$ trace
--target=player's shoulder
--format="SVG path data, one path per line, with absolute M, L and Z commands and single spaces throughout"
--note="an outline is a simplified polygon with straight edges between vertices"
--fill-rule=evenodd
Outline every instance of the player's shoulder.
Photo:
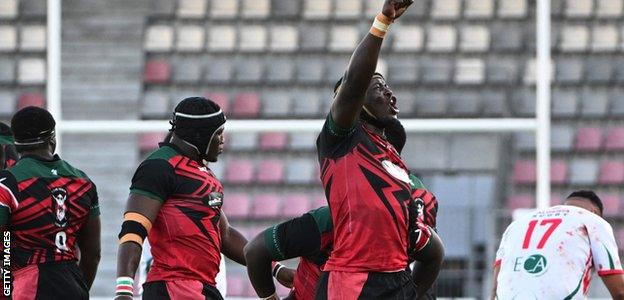
M 172 158 L 179 155 L 178 151 L 171 145 L 169 144 L 161 144 L 159 148 L 153 151 L 145 158 L 143 162 L 152 161 L 156 161 L 160 160 L 164 161 L 168 161 Z

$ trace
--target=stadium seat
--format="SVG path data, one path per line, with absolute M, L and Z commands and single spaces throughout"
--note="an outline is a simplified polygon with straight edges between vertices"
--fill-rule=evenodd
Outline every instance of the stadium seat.
M 210 13 L 210 17 L 214 19 L 228 19 L 235 18 L 238 13 L 238 0 L 221 0 L 219 1 L 211 1 Z
M 34 93 L 29 92 L 25 93 L 22 93 L 19 97 L 17 103 L 17 108 L 18 110 L 28 106 L 32 106 L 43 107 L 45 106 L 45 99 L 43 94 L 39 93 Z
M 291 160 L 287 163 L 286 172 L 286 182 L 290 184 L 307 184 L 313 181 L 315 175 L 315 171 L 318 167 L 318 166 L 313 159 L 303 158 L 297 158 Z
M 312 25 L 301 28 L 301 32 L 300 37 L 301 37 L 300 46 L 301 50 L 308 51 L 315 51 L 324 50 L 328 39 L 327 32 L 326 28 L 322 26 Z
M 603 210 L 605 216 L 616 217 L 621 216 L 620 209 L 620 197 L 618 193 L 608 192 L 610 193 L 599 193 L 601 199 L 603 203 Z M 622 244 L 617 244 L 620 245 L 620 249 Z
M 606 117 L 608 113 L 609 107 L 609 96 L 606 90 L 602 89 L 588 89 L 583 91 L 581 98 L 581 116 L 589 118 L 599 118 Z
M 173 82 L 180 83 L 197 83 L 200 81 L 202 74 L 202 65 L 198 62 L 196 58 L 179 57 L 173 61 L 172 65 L 173 71 L 172 78 Z
M 298 17 L 301 5 L 301 1 L 283 0 L 272 0 L 272 6 L 273 15 L 279 19 L 293 19 Z
M 415 117 L 415 108 L 416 104 L 415 100 L 415 96 L 413 92 L 403 88 L 393 89 L 394 94 L 397 99 L 397 105 L 400 110 L 400 114 L 401 118 L 411 118 Z
M 461 4 L 460 0 L 438 0 L 432 2 L 432 6 L 430 14 L 433 19 L 450 19 L 450 20 L 458 18 L 460 14 Z
M 534 160 L 519 160 L 514 163 L 513 170 L 513 182 L 516 184 L 534 184 L 536 181 L 536 168 Z
M 260 135 L 260 141 L 259 146 L 260 150 L 275 151 L 280 151 L 285 149 L 287 144 L 288 136 L 285 132 L 268 132 Z
M 482 60 L 477 58 L 470 59 L 458 59 L 456 62 L 455 77 L 454 79 L 456 83 L 461 84 L 481 84 L 484 80 L 484 64 Z
M 144 45 L 145 49 L 150 52 L 166 52 L 172 50 L 173 42 L 173 30 L 171 26 L 165 25 L 156 25 L 150 26 L 147 30 Z
M 578 129 L 576 136 L 575 143 L 575 150 L 581 152 L 594 152 L 600 150 L 602 145 L 602 133 L 600 128 L 596 127 L 583 127 Z
M 265 67 L 266 69 L 266 76 L 267 82 L 272 83 L 288 83 L 292 81 L 295 75 L 295 63 L 289 58 L 275 58 L 267 60 Z
M 176 50 L 183 52 L 200 52 L 203 48 L 205 44 L 205 37 L 204 28 L 200 26 L 190 25 L 185 25 L 177 28 L 176 33 L 177 36 L 176 41 Z
M 506 52 L 513 52 L 522 50 L 526 42 L 523 37 L 523 34 L 521 30 L 518 30 L 517 26 L 505 25 L 493 25 L 491 29 L 491 46 L 492 50 Z
M 148 60 L 145 64 L 143 75 L 144 75 L 143 82 L 151 84 L 163 84 L 168 83 L 171 77 L 171 67 L 167 60 Z
M 260 58 L 246 58 L 242 59 L 237 59 L 235 62 L 235 78 L 237 82 L 249 84 L 250 83 L 259 83 L 263 79 L 264 71 L 264 64 Z
M 583 78 L 583 63 L 580 59 L 576 58 L 562 58 L 557 60 L 556 61 L 556 67 L 555 80 L 560 83 L 571 84 L 580 82 Z
M 42 51 L 46 50 L 46 27 L 37 25 L 30 25 L 28 26 L 22 26 L 20 29 L 20 51 Z
M 588 47 L 589 41 L 589 32 L 588 28 L 584 25 L 568 25 L 562 27 L 559 38 L 560 48 L 563 52 L 579 52 L 586 51 Z
M 17 46 L 17 33 L 15 27 L 8 25 L 2 25 L 0 28 L 0 52 L 10 52 L 15 50 Z
M 531 132 L 519 132 L 514 135 L 515 137 L 515 147 L 519 150 L 523 152 L 527 151 L 534 152 L 536 146 L 535 133 Z
M 556 159 L 551 161 L 550 178 L 551 183 L 557 185 L 561 185 L 567 183 L 567 174 L 568 168 L 567 164 L 564 160 Z
M 570 165 L 570 184 L 575 185 L 592 185 L 596 183 L 598 175 L 598 163 L 594 159 L 584 158 L 580 158 L 578 159 L 573 159 Z
M 340 58 L 326 59 L 326 67 L 325 78 L 328 83 L 333 87 L 337 80 L 343 76 L 348 66 L 348 56 L 343 56 Z
M 518 64 L 514 59 L 508 58 L 492 58 L 486 61 L 486 71 L 485 71 L 488 83 L 501 84 L 513 84 L 518 82 L 519 74 L 519 68 Z
M 469 117 L 475 117 L 479 115 L 481 108 L 480 94 L 476 91 L 465 91 L 454 91 L 449 94 L 449 113 L 454 116 Z M 401 114 L 404 115 L 402 101 L 399 101 L 399 108 L 401 108 Z
M 18 0 L 2 0 L 4 1 L 0 1 L 0 19 L 13 19 L 17 17 L 18 9 Z
M 18 83 L 23 84 L 41 84 L 45 83 L 46 79 L 46 65 L 44 60 L 39 58 L 27 58 L 19 60 L 18 65 Z
M 262 19 L 268 17 L 271 10 L 271 5 L 270 0 L 242 0 L 242 5 L 241 17 L 248 19 Z
M 419 135 L 417 136 L 409 135 L 406 144 L 402 153 L 417 153 L 420 155 L 404 155 L 404 159 L 407 166 L 416 167 L 420 170 L 447 170 L 450 164 L 447 153 L 450 151 L 450 143 L 446 137 L 439 135 Z M 438 149 L 435 151 L 419 151 L 419 149 Z
M 273 52 L 292 52 L 297 50 L 298 44 L 298 33 L 297 29 L 293 26 L 274 26 L 270 32 L 270 44 L 269 49 Z
M 256 179 L 259 183 L 264 184 L 272 184 L 281 183 L 284 179 L 284 166 L 282 160 L 270 159 L 266 159 L 261 161 L 257 167 L 257 172 Z
M 612 52 L 618 50 L 618 31 L 615 26 L 607 25 L 602 26 L 594 26 L 592 29 L 592 37 L 591 50 L 595 52 Z
M 513 91 L 511 97 L 511 108 L 514 115 L 519 116 L 535 116 L 535 93 L 534 89 L 523 88 L 518 90 Z
M 566 0 L 566 7 L 565 14 L 567 18 L 587 18 L 591 17 L 593 8 L 593 0 Z
M 230 160 L 227 162 L 226 175 L 226 182 L 236 184 L 247 184 L 252 182 L 254 173 L 254 165 L 252 161 L 247 159 L 238 159 L 234 160 Z
M 392 58 L 388 61 L 388 65 L 389 69 L 386 75 L 389 81 L 393 84 L 415 84 L 419 78 L 419 74 L 418 61 L 413 59 L 407 59 L 396 57 L 397 58 Z
M 228 219 L 244 219 L 249 217 L 251 208 L 249 196 L 247 193 L 235 193 L 233 194 L 228 194 L 224 200 L 223 208 L 225 212 Z
M 599 184 L 607 185 L 614 184 L 620 185 L 624 183 L 624 162 L 616 160 L 606 160 L 601 163 L 600 168 L 600 173 L 598 181 Z
M 173 0 L 152 0 L 154 1 L 150 1 L 151 5 L 150 10 L 150 15 L 155 16 L 166 16 L 168 17 L 173 15 L 177 1 Z M 39 0 L 34 0 L 37 1 Z
M 497 13 L 499 17 L 504 18 L 524 18 L 527 14 L 527 0 L 498 0 L 498 8 Z
M 295 151 L 311 151 L 315 149 L 315 144 L 318 133 L 312 132 L 299 132 L 295 133 L 291 133 L 290 136 L 289 149 Z
M 269 117 L 288 117 L 290 113 L 291 95 L 289 92 L 283 91 L 274 91 L 268 92 L 268 91 L 263 93 L 262 110 L 261 109 L 262 116 Z
M 447 95 L 443 92 L 435 91 L 420 90 L 416 92 L 415 101 L 415 110 L 419 116 L 442 116 L 447 113 L 448 105 L 448 99 Z
M 219 105 L 223 112 L 227 115 L 229 112 L 229 94 L 225 92 L 208 92 L 204 94 L 204 97 L 213 101 Z
M 207 5 L 207 0 L 178 0 L 177 15 L 180 18 L 201 19 L 206 15 Z
M 552 112 L 553 117 L 572 117 L 577 114 L 578 104 L 578 94 L 573 90 L 563 90 L 557 89 L 553 91 Z
M 19 14 L 24 17 L 45 17 L 47 10 L 47 6 L 45 1 L 35 0 L 20 0 L 19 5 Z
M 415 25 L 402 25 L 393 30 L 393 36 L 392 40 L 393 46 L 393 50 L 396 52 L 414 52 L 419 51 L 423 48 L 424 34 L 422 27 Z
M 552 127 L 551 134 L 551 147 L 552 151 L 559 152 L 567 152 L 571 151 L 574 139 L 574 134 L 573 129 L 569 126 L 562 126 L 556 125 Z
M 359 17 L 362 11 L 362 0 L 337 0 L 339 1 L 334 0 L 333 5 L 334 3 L 333 14 L 334 18 L 339 19 L 355 19 Z
M 259 95 L 255 93 L 241 93 L 236 96 L 233 104 L 232 111 L 232 115 L 236 117 L 257 117 L 259 113 L 260 109 L 260 102 Z
M 432 26 L 428 29 L 427 34 L 427 50 L 433 52 L 450 52 L 455 50 L 456 44 L 456 30 L 454 26 L 446 25 L 441 25 L 437 26 Z
M 171 113 L 170 104 L 170 96 L 168 90 L 154 89 L 148 89 L 143 95 L 143 102 L 141 106 L 141 113 L 143 117 L 152 118 L 165 117 L 163 116 L 169 117 Z
M 1 57 L 0 58 L 0 83 L 13 83 L 15 80 L 15 61 L 12 59 Z
M 589 84 L 605 84 L 610 82 L 613 76 L 613 69 L 614 71 L 613 63 L 610 59 L 602 58 L 589 58 L 585 64 L 585 77 Z
M 261 219 L 274 218 L 279 216 L 282 205 L 282 200 L 278 195 L 274 194 L 262 194 L 253 198 L 253 206 L 252 215 L 256 218 Z
M 235 151 L 247 151 L 256 150 L 258 143 L 258 138 L 256 133 L 252 132 L 242 132 L 226 136 L 226 143 L 228 143 L 228 147 Z
M 493 90 L 488 90 L 486 89 L 481 91 L 481 97 L 483 105 L 483 116 L 499 116 L 509 115 L 509 109 L 507 101 L 507 95 L 503 91 Z
M 213 59 L 206 62 L 205 80 L 210 83 L 229 83 L 233 76 L 234 70 L 232 63 L 229 59 Z
M 229 52 L 233 51 L 237 44 L 236 31 L 235 27 L 226 25 L 221 26 L 210 26 L 208 36 L 207 46 L 209 51 L 214 52 Z
M 17 108 L 16 99 L 14 93 L 12 90 L 0 90 L 0 118 L 4 118 L 8 119 L 15 111 L 16 106 Z
M 622 16 L 623 6 L 623 0 L 597 0 L 596 4 L 595 15 L 600 18 L 617 18 Z
M 283 199 L 284 205 L 282 213 L 284 216 L 292 218 L 293 217 L 297 217 L 309 211 L 311 207 L 310 206 L 310 200 L 306 194 L 298 193 L 294 194 L 287 194 Z
M 140 134 L 139 139 L 139 149 L 140 151 L 145 153 L 146 152 L 152 151 L 158 148 L 158 144 L 164 141 L 165 135 L 167 134 L 151 132 L 153 133 L 144 133 Z
M 451 138 L 451 145 L 450 157 L 451 169 L 456 170 L 471 170 L 475 171 L 482 170 L 496 170 L 499 163 L 499 154 L 498 156 L 500 145 L 499 141 L 496 137 L 480 134 L 472 134 L 468 135 L 458 135 Z
M 492 17 L 494 8 L 494 0 L 465 0 L 464 15 L 467 19 L 488 19 Z
M 316 117 L 321 114 L 322 104 L 319 94 L 313 91 L 303 91 L 295 94 L 294 98 L 292 100 L 293 104 L 292 112 L 295 116 L 300 117 Z
M 297 73 L 296 78 L 298 82 L 310 84 L 311 83 L 318 83 L 322 81 L 324 73 L 324 65 L 322 60 L 318 58 L 305 58 L 302 60 L 297 61 Z
M 303 10 L 303 17 L 306 19 L 325 19 L 329 18 L 331 10 L 331 0 L 305 0 Z
M 265 26 L 255 25 L 250 25 L 248 26 L 244 26 L 240 28 L 239 33 L 240 34 L 239 47 L 240 51 L 247 52 L 258 52 L 266 50 L 267 34 Z
M 447 59 L 422 59 L 420 65 L 422 76 L 422 81 L 426 83 L 447 83 L 450 81 L 453 71 L 453 67 L 452 62 Z
M 466 26 L 462 27 L 460 37 L 460 50 L 464 52 L 484 52 L 488 50 L 490 41 L 489 31 L 486 26 L 475 25 L 473 26 Z
M 609 130 L 606 135 L 605 148 L 608 151 L 624 151 L 624 127 L 614 127 Z
M 359 41 L 359 34 L 357 28 L 353 26 L 331 26 L 330 31 L 329 50 L 335 52 L 349 52 L 353 50 Z
M 526 194 L 522 194 L 518 195 L 514 195 L 507 199 L 507 208 L 511 211 L 521 208 L 531 208 L 535 207 L 535 200 L 533 196 Z

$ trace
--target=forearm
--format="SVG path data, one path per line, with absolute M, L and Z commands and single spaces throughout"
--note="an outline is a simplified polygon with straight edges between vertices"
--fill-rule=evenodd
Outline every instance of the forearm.
M 363 40 L 359 43 L 350 60 L 349 65 L 345 73 L 343 80 L 344 89 L 340 89 L 343 91 L 345 98 L 360 102 L 360 106 L 363 102 L 363 97 L 370 82 L 371 78 L 375 71 L 383 39 L 367 33 Z
M 142 248 L 137 243 L 131 242 L 121 243 L 118 250 L 117 265 L 117 277 L 127 277 L 134 278 L 137 269 L 140 261 Z
M 226 231 L 222 237 L 222 247 L 221 252 L 227 257 L 240 264 L 245 266 L 246 264 L 245 256 L 244 252 L 244 248 L 247 244 L 247 239 L 239 232 L 235 228 L 228 226 Z
M 437 279 L 441 266 L 442 260 L 432 260 L 428 261 L 420 262 L 417 267 L 415 267 L 413 272 L 412 277 L 414 281 L 417 285 L 417 291 L 419 296 L 425 295 L 433 285 Z
M 82 272 L 88 287 L 90 289 L 95 278 L 100 260 L 100 253 L 99 251 L 95 253 L 82 253 L 82 255 L 79 263 L 79 267 Z
M 245 247 L 245 256 L 247 264 L 247 272 L 253 287 L 259 297 L 265 298 L 275 293 L 276 288 L 275 287 L 272 276 L 272 260 L 269 254 L 262 245 L 253 244 Z

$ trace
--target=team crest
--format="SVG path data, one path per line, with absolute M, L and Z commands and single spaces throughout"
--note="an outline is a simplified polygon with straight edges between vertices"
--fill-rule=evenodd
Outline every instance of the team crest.
M 213 192 L 208 195 L 207 204 L 205 199 L 204 201 L 205 203 L 212 208 L 217 209 L 218 209 L 222 206 L 223 202 L 223 194 L 219 192 Z
M 68 197 L 68 192 L 63 188 L 54 188 L 51 192 L 53 208 L 56 218 L 55 225 L 62 228 L 66 227 L 68 223 L 67 216 L 67 210 L 66 201 Z
M 404 169 L 400 167 L 388 160 L 383 160 L 381 163 L 385 170 L 394 177 L 406 183 L 410 184 L 412 182 L 411 181 L 408 174 Z

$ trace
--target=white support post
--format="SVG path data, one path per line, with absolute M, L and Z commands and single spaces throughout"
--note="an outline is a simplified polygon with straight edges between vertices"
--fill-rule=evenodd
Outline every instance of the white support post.
M 536 160 L 537 176 L 536 199 L 536 208 L 543 209 L 550 206 L 550 118 L 550 96 L 551 72 L 550 31 L 551 27 L 550 20 L 550 0 L 537 0 L 537 24 L 536 28 L 537 44 L 536 104 L 536 117 L 537 121 L 536 140 Z
M 62 126 L 61 99 L 61 0 L 47 0 L 47 79 L 46 81 L 47 107 L 57 123 L 56 133 L 57 145 L 56 153 L 61 153 Z

